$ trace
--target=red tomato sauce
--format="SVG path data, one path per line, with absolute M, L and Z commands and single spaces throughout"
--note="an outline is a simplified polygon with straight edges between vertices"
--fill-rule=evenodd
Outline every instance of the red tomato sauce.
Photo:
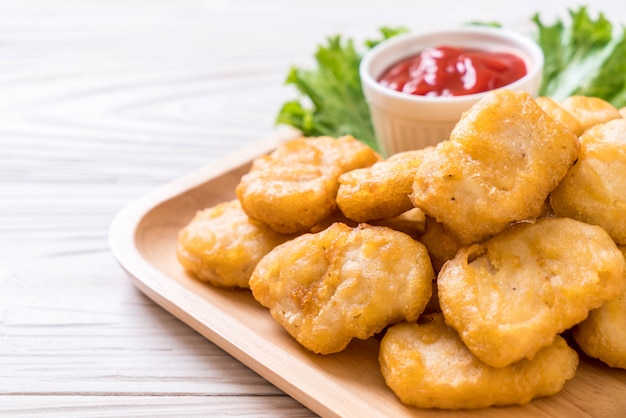
M 491 90 L 505 86 L 523 77 L 527 72 L 526 66 L 522 58 L 510 53 L 485 51 L 444 46 L 433 48 L 427 48 L 418 55 L 402 61 L 394 65 L 384 73 L 378 81 L 383 85 L 394 90 L 416 95 L 433 96 L 457 96 L 478 93 Z

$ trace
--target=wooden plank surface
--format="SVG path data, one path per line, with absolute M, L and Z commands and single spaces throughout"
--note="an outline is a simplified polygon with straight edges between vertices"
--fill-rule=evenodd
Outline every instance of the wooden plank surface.
M 282 102 L 294 97 L 294 92 L 282 83 L 291 64 L 309 65 L 316 45 L 326 37 L 340 32 L 359 40 L 375 36 L 378 26 L 403 25 L 415 30 L 457 24 L 471 20 L 497 20 L 524 31 L 533 12 L 540 11 L 548 19 L 578 5 L 577 1 L 476 2 L 459 3 L 451 0 L 429 3 L 394 0 L 383 2 L 351 0 L 341 1 L 294 2 L 283 0 L 252 1 L 68 0 L 0 0 L 0 253 L 0 416 L 190 416 L 312 416 L 316 415 L 151 301 L 138 291 L 117 264 L 108 247 L 108 229 L 115 214 L 135 199 L 201 166 L 211 164 L 274 133 L 274 118 Z M 617 1 L 595 1 L 590 10 L 604 10 L 612 21 L 626 22 L 626 6 Z M 585 416 L 608 416 L 587 412 Z

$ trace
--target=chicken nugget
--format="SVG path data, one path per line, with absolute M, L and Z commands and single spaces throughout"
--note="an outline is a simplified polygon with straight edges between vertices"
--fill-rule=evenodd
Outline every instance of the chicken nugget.
M 524 404 L 535 398 L 553 395 L 561 391 L 566 381 L 574 377 L 579 360 L 576 351 L 570 348 L 564 339 L 557 336 L 552 344 L 541 349 L 532 360 L 523 360 L 502 368 L 495 368 L 484 363 L 468 351 L 456 332 L 445 324 L 442 314 L 424 315 L 417 323 L 405 323 L 394 325 L 387 330 L 381 342 L 379 357 L 382 373 L 387 384 L 403 403 L 421 408 L 466 409 L 483 408 L 496 405 Z
M 381 331 L 387 325 L 404 320 L 414 321 L 424 309 L 431 296 L 434 274 L 425 247 L 404 233 L 384 227 L 361 224 L 355 229 L 339 222 L 316 234 L 304 234 L 275 248 L 259 262 L 250 280 L 250 287 L 256 300 L 269 309 L 273 318 L 281 325 L 302 345 L 313 352 L 327 354 L 342 351 L 353 338 L 366 339 Z
M 426 155 L 416 171 L 411 198 L 414 204 L 446 227 L 462 245 L 467 245 L 497 233 L 513 222 L 539 216 L 549 193 L 565 175 L 576 158 L 578 151 L 578 139 L 576 135 L 546 114 L 528 93 L 498 90 L 490 93 L 468 110 L 453 130 L 450 139 L 439 143 L 433 152 Z
M 319 232 L 329 227 L 335 223 L 340 222 L 355 228 L 359 224 L 345 217 L 339 210 L 336 210 L 331 213 L 331 215 L 321 221 L 308 230 L 307 232 L 314 233 Z
M 441 223 L 437 222 L 434 218 L 427 216 L 425 220 L 425 232 L 420 236 L 420 240 L 427 248 L 435 271 L 438 272 L 446 261 L 453 258 L 458 250 L 461 246 L 453 235 L 448 232 Z
M 562 124 L 572 131 L 575 135 L 579 136 L 583 133 L 583 129 L 577 118 L 575 117 L 561 106 L 558 102 L 551 98 L 543 96 L 535 98 L 538 105 L 549 115 L 554 119 Z
M 339 178 L 340 184 L 336 199 L 338 207 L 348 218 L 358 222 L 364 222 L 395 217 L 414 207 L 408 195 L 412 192 L 415 169 L 421 162 L 425 154 L 435 148 L 429 147 L 424 149 L 401 152 L 393 155 L 387 159 L 376 163 L 370 167 L 358 169 L 342 174 Z
M 563 217 L 570 217 L 585 222 L 601 226 L 605 229 L 618 244 L 626 244 L 626 167 L 626 119 L 619 118 L 593 127 L 586 131 L 580 138 L 581 145 L 577 161 L 559 185 L 550 195 L 550 203 L 556 215 Z
M 583 132 L 592 127 L 598 124 L 604 123 L 622 117 L 618 109 L 608 102 L 598 97 L 580 96 L 569 96 L 558 104 L 577 119 Z
M 178 234 L 176 255 L 180 263 L 184 267 L 199 279 L 220 287 L 229 287 L 248 288 L 248 281 L 256 265 L 262 257 L 277 245 L 294 236 L 279 234 L 264 224 L 250 219 L 243 211 L 238 200 L 232 200 L 197 212 L 193 219 Z
M 454 259 L 445 263 L 438 276 L 438 293 L 440 305 L 447 323 L 456 330 L 471 352 L 484 362 L 495 367 L 503 367 L 525 358 L 532 359 L 541 348 L 552 343 L 555 336 L 585 319 L 589 311 L 620 294 L 625 286 L 625 262 L 622 254 L 608 234 L 602 228 L 567 218 L 543 218 L 533 222 L 523 222 L 514 225 L 485 242 L 460 249 Z
M 572 334 L 574 339 L 581 349 L 588 355 L 598 359 L 612 367 L 626 369 L 626 290 L 619 295 L 619 296 L 604 303 L 601 307 L 591 311 L 588 318 L 574 328 Z M 622 253 L 626 255 L 626 247 L 620 246 Z
M 304 232 L 325 219 L 336 209 L 335 197 L 339 186 L 338 179 L 341 174 L 358 168 L 367 167 L 380 160 L 380 156 L 372 149 L 351 136 L 346 136 L 335 139 L 331 137 L 304 137 L 284 142 L 273 152 L 255 159 L 249 172 L 243 176 L 235 191 L 245 212 L 252 218 L 266 223 L 275 230 L 282 233 L 293 233 Z
M 379 226 L 385 226 L 405 233 L 415 239 L 419 239 L 424 232 L 425 228 L 426 218 L 425 214 L 419 208 L 413 208 L 401 214 L 392 218 L 369 221 L 369 224 Z

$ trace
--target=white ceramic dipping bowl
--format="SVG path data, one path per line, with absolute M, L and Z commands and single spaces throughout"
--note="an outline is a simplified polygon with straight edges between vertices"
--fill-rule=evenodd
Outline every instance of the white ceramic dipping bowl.
M 377 139 L 383 153 L 388 156 L 398 152 L 423 148 L 448 139 L 451 131 L 463 113 L 487 93 L 440 97 L 423 96 L 395 91 L 382 85 L 377 81 L 385 71 L 398 62 L 416 55 L 428 47 L 449 46 L 515 54 L 522 58 L 526 64 L 527 74 L 520 79 L 502 88 L 526 91 L 535 97 L 538 93 L 542 79 L 544 56 L 540 47 L 529 38 L 519 33 L 499 28 L 476 26 L 470 26 L 461 28 L 425 33 L 398 35 L 375 46 L 363 56 L 360 66 L 360 75 L 364 94 L 368 103 Z

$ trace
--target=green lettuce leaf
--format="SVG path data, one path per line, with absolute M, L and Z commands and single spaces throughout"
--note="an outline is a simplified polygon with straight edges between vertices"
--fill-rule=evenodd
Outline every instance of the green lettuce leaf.
M 545 60 L 542 85 L 539 94 L 561 100 L 572 95 L 579 95 L 599 97 L 611 103 L 618 108 L 626 105 L 626 39 L 624 27 L 616 28 L 601 12 L 595 20 L 589 14 L 587 8 L 583 6 L 576 10 L 569 10 L 571 21 L 568 25 L 560 19 L 551 25 L 545 25 L 541 20 L 539 14 L 535 14 L 532 19 L 538 28 L 537 41 L 544 52 Z
M 314 69 L 305 69 L 294 66 L 290 70 L 286 80 L 286 85 L 293 85 L 301 95 L 298 99 L 287 102 L 282 106 L 276 119 L 277 124 L 286 124 L 296 127 L 308 136 L 318 136 L 322 135 L 337 136 L 350 134 L 378 151 L 378 146 L 375 136 L 368 107 L 362 90 L 359 72 L 359 65 L 363 54 L 356 49 L 352 39 L 343 40 L 339 34 L 328 38 L 326 45 L 319 45 L 314 57 L 317 65 Z M 385 27 L 380 29 L 381 39 L 369 40 L 365 41 L 365 50 L 369 49 L 386 39 L 406 31 L 406 29 Z

